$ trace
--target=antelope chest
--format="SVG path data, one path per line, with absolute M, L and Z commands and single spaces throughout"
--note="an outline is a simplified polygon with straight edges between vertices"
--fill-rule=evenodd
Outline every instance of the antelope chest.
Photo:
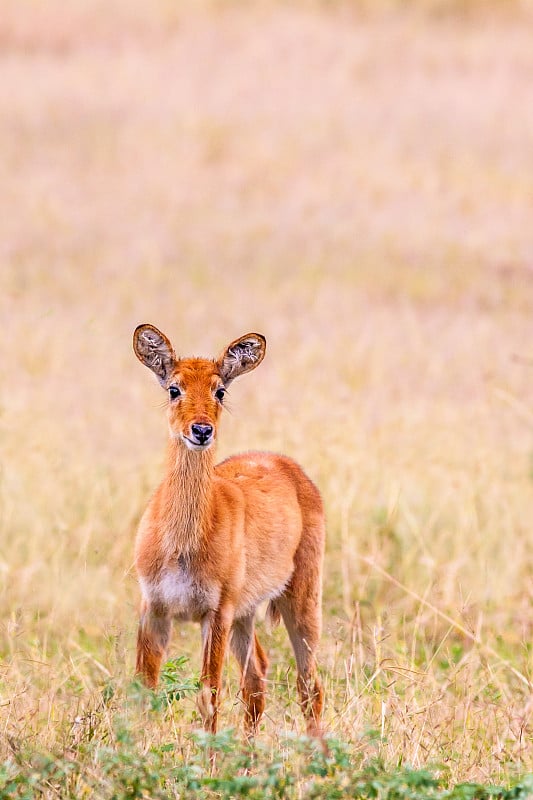
M 189 571 L 178 565 L 164 569 L 155 580 L 150 581 L 145 578 L 140 578 L 141 589 L 144 596 L 151 604 L 156 604 L 165 608 L 169 614 L 183 620 L 200 620 L 210 609 L 215 609 L 218 605 L 220 594 L 218 588 L 205 586 Z

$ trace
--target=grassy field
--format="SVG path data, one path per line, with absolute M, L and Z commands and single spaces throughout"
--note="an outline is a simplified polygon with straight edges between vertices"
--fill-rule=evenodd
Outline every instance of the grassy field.
M 4 0 L 0 17 L 0 349 L 0 659 L 0 797 L 293 797 L 436 797 L 455 786 L 457 797 L 475 796 L 465 782 L 510 787 L 533 772 L 532 628 L 533 624 L 533 80 L 532 15 L 520 4 L 490 5 L 470 14 L 466 3 L 420 3 L 408 12 L 396 4 L 274 3 L 73 2 Z M 304 739 L 294 683 L 294 664 L 284 631 L 260 632 L 271 661 L 268 705 L 253 766 L 239 733 L 242 715 L 236 666 L 229 660 L 222 720 L 217 771 L 210 777 L 193 694 L 199 671 L 199 631 L 192 624 L 176 628 L 162 692 L 149 697 L 132 681 L 138 595 L 132 560 L 135 526 L 162 471 L 166 432 L 161 390 L 132 354 L 131 333 L 139 322 L 151 322 L 169 334 L 181 355 L 215 355 L 232 339 L 252 329 L 267 336 L 268 356 L 258 371 L 234 384 L 221 436 L 220 457 L 252 447 L 284 452 L 298 459 L 324 492 L 328 518 L 321 669 L 327 693 L 325 720 L 332 747 L 327 759 Z

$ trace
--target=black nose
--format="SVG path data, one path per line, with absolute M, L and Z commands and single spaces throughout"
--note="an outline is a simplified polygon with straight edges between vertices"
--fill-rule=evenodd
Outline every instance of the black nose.
M 211 438 L 213 431 L 213 427 L 210 425 L 197 424 L 191 424 L 191 430 L 192 434 L 199 444 L 203 444 Z

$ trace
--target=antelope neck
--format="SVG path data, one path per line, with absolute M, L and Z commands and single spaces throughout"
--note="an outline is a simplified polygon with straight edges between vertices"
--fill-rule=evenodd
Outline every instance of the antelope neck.
M 167 552 L 172 556 L 192 553 L 198 549 L 206 532 L 211 500 L 214 465 L 214 447 L 201 452 L 189 450 L 183 442 L 172 439 L 169 444 L 164 513 L 166 521 Z

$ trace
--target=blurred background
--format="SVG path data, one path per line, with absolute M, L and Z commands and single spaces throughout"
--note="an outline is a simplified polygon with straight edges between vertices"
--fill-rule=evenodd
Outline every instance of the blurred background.
M 383 717 L 382 695 L 364 676 L 395 664 L 419 670 L 425 680 L 387 693 L 390 754 L 400 745 L 400 730 L 416 728 L 430 758 L 453 739 L 462 776 L 470 746 L 456 731 L 479 730 L 487 765 L 530 756 L 530 740 L 515 731 L 527 729 L 533 589 L 533 315 L 533 14 L 530 3 L 441 0 L 413 2 L 226 2 L 3 0 L 0 18 L 0 447 L 0 554 L 3 685 L 8 698 L 25 686 L 20 715 L 35 705 L 33 735 L 54 738 L 39 725 L 75 671 L 85 689 L 97 685 L 103 674 L 131 674 L 138 594 L 131 566 L 135 525 L 162 471 L 166 432 L 161 389 L 131 353 L 131 331 L 141 322 L 151 322 L 168 334 L 180 355 L 216 356 L 229 341 L 253 329 L 266 335 L 269 353 L 260 370 L 233 385 L 221 436 L 220 457 L 252 447 L 285 452 L 300 461 L 323 491 L 328 513 L 323 665 L 329 679 L 329 722 L 347 708 L 341 727 L 346 736 Z M 500 695 L 485 705 L 486 658 Z M 181 646 L 197 658 L 197 631 L 188 628 Z M 468 677 L 446 706 L 457 664 Z M 426 720 L 407 721 L 407 694 Z M 55 665 L 55 683 L 37 662 Z M 281 633 L 270 647 L 286 652 Z M 462 708 L 445 720 L 442 708 Z M 20 733 L 15 710 L 8 723 Z

